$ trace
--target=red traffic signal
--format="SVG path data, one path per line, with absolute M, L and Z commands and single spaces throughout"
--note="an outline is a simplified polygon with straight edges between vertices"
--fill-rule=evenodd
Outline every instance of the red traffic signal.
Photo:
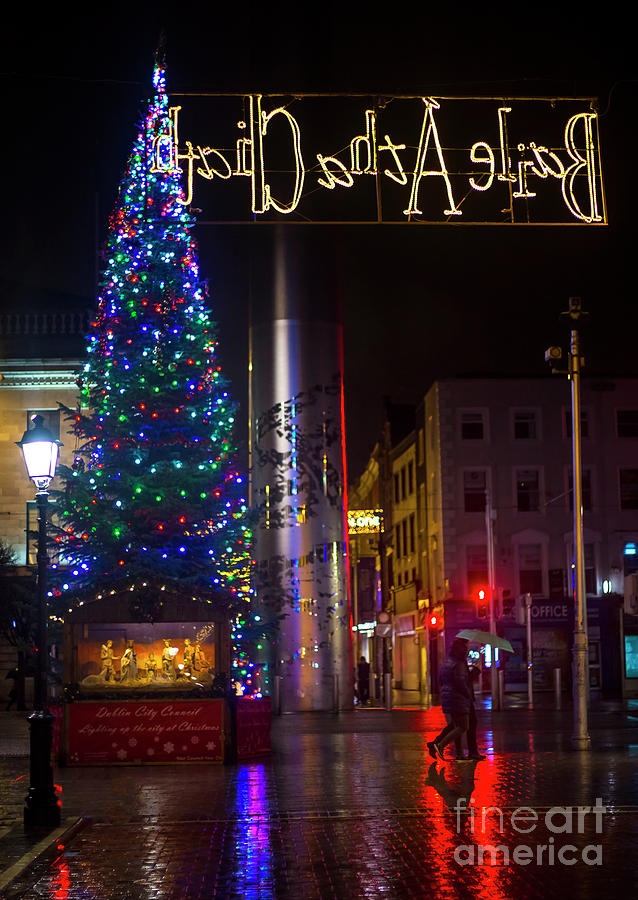
M 479 588 L 475 590 L 476 613 L 478 618 L 489 618 L 489 606 L 488 593 L 485 588 Z
M 444 619 L 441 614 L 434 612 L 430 612 L 427 617 L 427 623 L 430 635 L 437 635 L 442 632 L 444 625 Z

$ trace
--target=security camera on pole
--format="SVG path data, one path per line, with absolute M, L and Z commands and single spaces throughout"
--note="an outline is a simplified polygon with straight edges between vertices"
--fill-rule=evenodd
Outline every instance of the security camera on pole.
M 588 695 L 587 676 L 588 642 L 586 627 L 586 606 L 583 525 L 581 435 L 580 379 L 583 362 L 581 355 L 579 339 L 579 319 L 589 314 L 582 310 L 580 298 L 570 297 L 569 310 L 560 314 L 571 318 L 571 341 L 567 373 L 571 383 L 572 415 L 572 461 L 574 550 L 575 558 L 575 600 L 573 666 L 573 686 L 574 732 L 571 743 L 574 749 L 589 750 L 592 744 L 588 730 Z M 559 347 L 550 347 L 545 354 L 546 361 L 552 364 L 552 373 L 566 373 L 553 368 L 553 363 L 561 358 L 562 353 Z

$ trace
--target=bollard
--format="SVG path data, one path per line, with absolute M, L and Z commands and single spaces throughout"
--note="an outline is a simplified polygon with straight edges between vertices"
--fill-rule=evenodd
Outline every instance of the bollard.
M 499 668 L 497 671 L 498 677 L 498 696 L 499 710 L 504 710 L 504 669 Z
M 333 676 L 333 710 L 335 713 L 339 713 L 339 677 L 336 673 Z
M 392 697 L 391 676 L 390 672 L 384 675 L 384 689 L 385 709 L 389 712 L 392 708 Z
M 561 683 L 561 677 L 562 673 L 560 668 L 554 668 L 554 685 L 555 705 L 557 710 L 561 709 L 562 694 Z
M 281 677 L 282 676 L 276 675 L 273 680 L 273 715 L 281 715 L 281 693 L 280 689 Z

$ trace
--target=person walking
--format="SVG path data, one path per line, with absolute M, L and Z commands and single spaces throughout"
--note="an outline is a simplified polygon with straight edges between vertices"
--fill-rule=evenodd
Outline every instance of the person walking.
M 357 687 L 358 703 L 361 705 L 366 705 L 369 698 L 369 680 L 370 666 L 363 655 L 361 655 L 357 668 Z
M 461 735 L 455 739 L 456 755 L 456 759 L 460 761 L 467 760 L 473 760 L 478 761 L 483 760 L 487 757 L 479 752 L 477 742 L 477 719 L 475 706 L 474 685 L 480 676 L 480 669 L 476 666 L 468 666 L 468 681 L 472 697 L 472 702 L 469 713 L 468 729 L 466 735 L 468 754 L 466 758 L 463 753 Z
M 457 637 L 453 642 L 447 658 L 441 668 L 439 676 L 442 709 L 448 724 L 433 741 L 427 743 L 428 751 L 433 759 L 444 759 L 443 751 L 446 745 L 453 741 L 459 740 L 468 732 L 471 712 L 474 707 L 473 688 L 467 663 L 468 641 Z

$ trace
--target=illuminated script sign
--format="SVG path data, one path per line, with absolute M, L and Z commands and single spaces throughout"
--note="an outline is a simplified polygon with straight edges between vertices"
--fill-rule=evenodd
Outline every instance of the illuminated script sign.
M 597 120 L 593 99 L 538 99 L 326 96 L 310 95 L 291 96 L 186 94 L 171 98 L 169 130 L 155 139 L 153 167 L 157 172 L 178 171 L 184 185 L 184 204 L 201 206 L 199 221 L 228 222 L 257 221 L 495 224 L 606 224 Z
M 382 514 L 382 510 L 348 510 L 348 529 L 350 534 L 373 533 L 377 533 L 381 530 Z

